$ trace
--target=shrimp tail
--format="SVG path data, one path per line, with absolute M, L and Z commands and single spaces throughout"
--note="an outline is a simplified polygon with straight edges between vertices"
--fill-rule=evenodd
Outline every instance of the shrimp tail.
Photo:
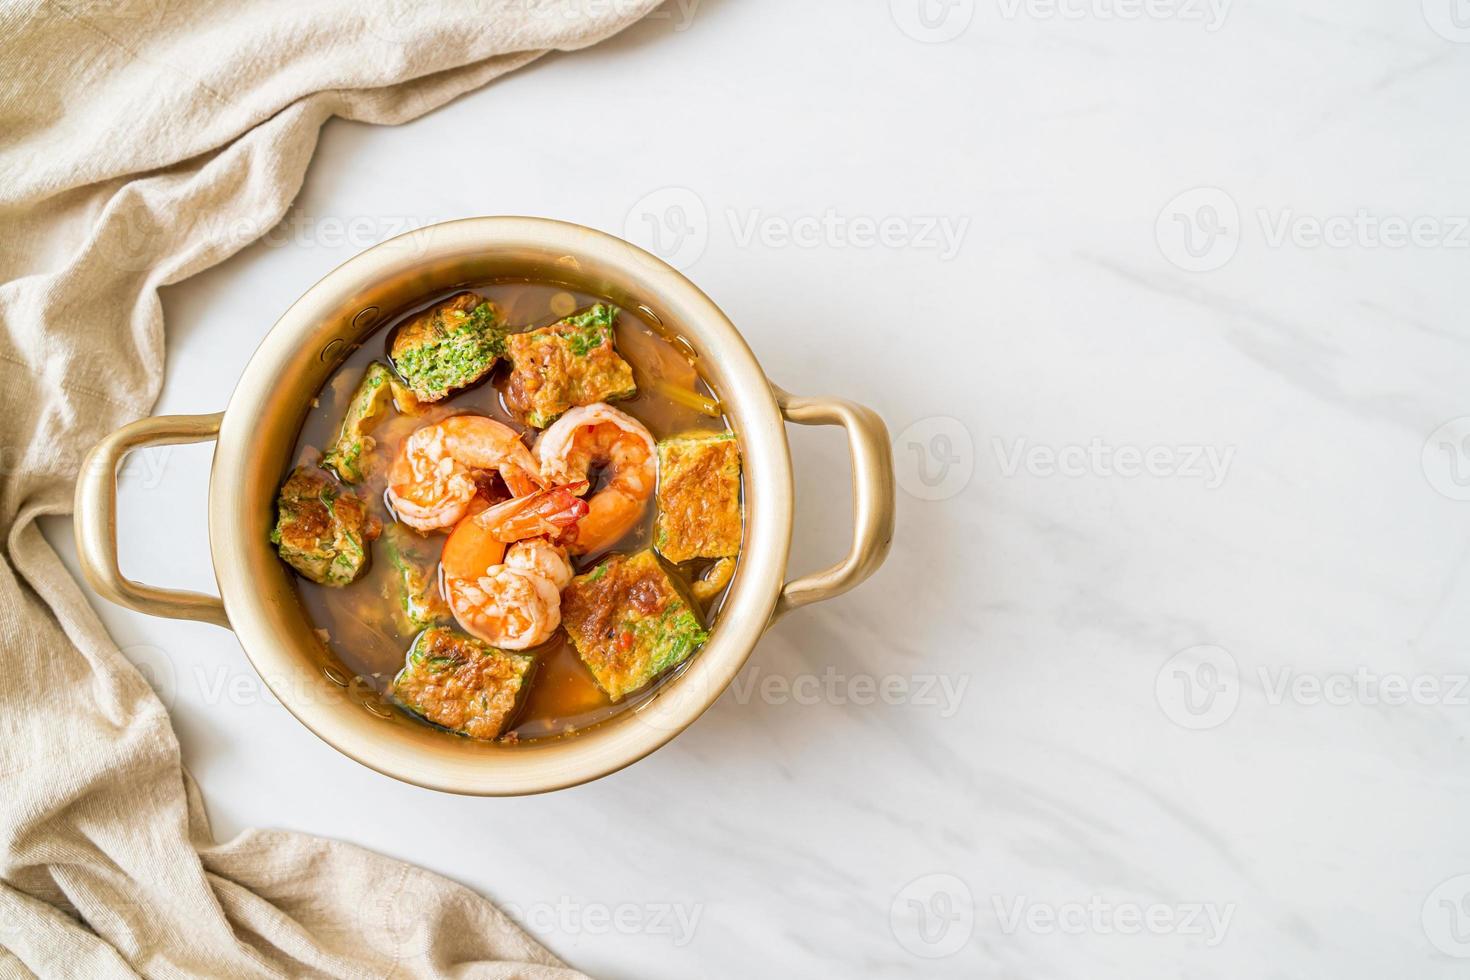
M 555 542 L 573 534 L 576 526 L 589 512 L 589 504 L 579 496 L 587 491 L 589 484 L 585 480 L 540 490 L 527 496 L 514 498 L 484 511 L 474 519 L 498 541 L 508 543 L 544 536 Z
M 529 496 L 549 487 L 550 483 L 540 472 L 538 468 L 529 468 L 518 465 L 509 465 L 502 468 L 500 472 L 512 494 L 517 497 Z

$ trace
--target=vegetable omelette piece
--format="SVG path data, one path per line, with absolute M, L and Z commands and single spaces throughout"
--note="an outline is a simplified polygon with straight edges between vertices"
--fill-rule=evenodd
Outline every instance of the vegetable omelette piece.
M 360 483 L 364 478 L 364 457 L 374 445 L 369 433 L 387 411 L 392 401 L 391 372 L 380 362 L 374 361 L 367 368 L 350 402 L 339 434 L 322 458 L 321 465 L 332 469 L 346 483 Z
M 505 350 L 504 317 L 499 307 L 471 292 L 463 292 L 425 311 L 398 329 L 392 342 L 390 355 L 394 365 L 412 393 L 420 402 L 437 402 L 454 391 L 472 385 L 489 373 Z
M 386 529 L 383 540 L 383 547 L 397 574 L 388 588 L 395 600 L 404 633 L 416 632 L 436 623 L 448 620 L 450 613 L 439 591 L 436 572 L 438 562 L 421 553 L 425 543 L 404 525 L 393 524 Z
M 675 564 L 694 558 L 721 558 L 735 556 L 740 549 L 742 525 L 740 502 L 741 454 L 732 432 L 682 435 L 658 443 L 657 521 L 654 541 L 660 553 Z
M 412 645 L 403 668 L 394 679 L 391 693 L 407 710 L 443 728 L 477 739 L 494 739 L 502 733 L 521 701 L 535 659 L 531 656 L 503 651 L 446 627 L 435 627 L 422 632 Z
M 613 343 L 613 325 L 620 311 L 601 302 L 546 327 L 509 336 L 506 341 L 512 371 L 505 393 L 507 404 L 535 428 L 546 428 L 569 408 L 631 397 L 638 393 L 630 365 L 617 353 Z
M 692 655 L 709 637 L 689 603 L 684 600 L 653 550 L 645 550 L 631 556 L 612 556 L 587 573 L 574 578 L 562 594 L 562 621 L 578 654 L 604 692 L 615 703 L 648 684 Z
M 277 503 L 278 521 L 270 536 L 281 558 L 308 579 L 326 586 L 341 587 L 355 581 L 368 567 L 370 560 L 369 543 L 381 533 L 381 523 L 369 514 L 363 501 L 353 494 L 342 490 L 321 471 L 303 465 L 292 472 L 280 491 Z

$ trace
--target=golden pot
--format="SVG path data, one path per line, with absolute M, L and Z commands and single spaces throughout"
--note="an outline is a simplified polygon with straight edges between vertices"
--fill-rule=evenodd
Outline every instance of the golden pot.
M 113 602 L 147 614 L 208 622 L 232 629 L 256 670 L 288 711 L 331 746 L 383 774 L 436 790 L 475 795 L 519 795 L 564 788 L 607 775 L 648 755 L 692 723 L 730 685 L 770 623 L 789 610 L 844 593 L 866 579 L 885 558 L 893 528 L 893 473 L 886 429 L 873 411 L 838 399 L 795 397 L 770 383 L 738 331 L 714 303 L 678 271 L 627 242 L 584 227 L 534 217 L 481 217 L 429 226 L 377 245 L 332 271 L 285 312 L 250 359 L 224 413 L 150 417 L 124 427 L 102 440 L 89 454 L 76 490 L 75 525 L 80 563 L 93 589 Z M 558 282 L 649 315 L 692 344 L 738 438 L 744 462 L 744 542 L 738 569 L 709 643 L 646 702 L 576 736 L 512 745 L 475 742 L 370 707 L 340 667 L 334 668 L 298 601 L 292 574 L 269 543 L 274 500 L 310 402 L 346 354 L 394 313 L 436 292 L 497 277 Z M 209 541 L 220 597 L 146 586 L 122 576 L 116 558 L 116 473 L 123 456 L 138 447 L 206 441 L 215 439 L 208 505 Z M 842 425 L 848 435 L 853 467 L 854 536 L 845 560 L 816 574 L 784 582 L 795 504 L 786 423 Z

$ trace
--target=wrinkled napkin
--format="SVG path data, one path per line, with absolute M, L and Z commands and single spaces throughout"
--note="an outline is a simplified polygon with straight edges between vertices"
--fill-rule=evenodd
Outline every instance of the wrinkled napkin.
M 149 412 L 161 388 L 165 338 L 158 290 L 219 262 L 280 222 L 301 184 L 322 124 L 332 116 L 382 124 L 405 122 L 552 50 L 581 48 L 617 32 L 656 6 L 655 0 L 472 0 L 462 3 L 325 0 L 0 0 L 0 682 L 0 976 L 419 977 L 577 977 L 480 896 L 437 876 L 346 844 L 293 833 L 256 830 L 216 845 L 161 702 L 117 648 L 37 527 L 38 516 L 68 513 L 79 460 L 101 435 Z

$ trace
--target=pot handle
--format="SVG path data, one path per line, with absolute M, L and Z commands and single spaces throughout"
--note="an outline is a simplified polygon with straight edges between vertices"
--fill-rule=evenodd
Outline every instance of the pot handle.
M 795 396 L 774 385 L 770 386 L 786 421 L 804 425 L 839 425 L 846 430 L 852 462 L 854 529 L 851 548 L 845 559 L 827 569 L 785 582 L 771 618 L 772 622 L 794 609 L 841 595 L 867 579 L 883 563 L 893 538 L 895 499 L 893 466 L 888 432 L 881 418 L 872 409 L 836 398 Z
M 120 428 L 100 441 L 85 457 L 78 479 L 74 503 L 74 531 L 79 559 L 85 578 L 97 593 L 117 604 L 149 615 L 205 622 L 230 629 L 221 598 L 191 591 L 163 589 L 136 582 L 122 575 L 117 558 L 117 472 L 122 459 L 134 449 L 148 446 L 185 444 L 213 440 L 218 434 L 224 412 L 205 415 L 156 416 L 142 419 Z

